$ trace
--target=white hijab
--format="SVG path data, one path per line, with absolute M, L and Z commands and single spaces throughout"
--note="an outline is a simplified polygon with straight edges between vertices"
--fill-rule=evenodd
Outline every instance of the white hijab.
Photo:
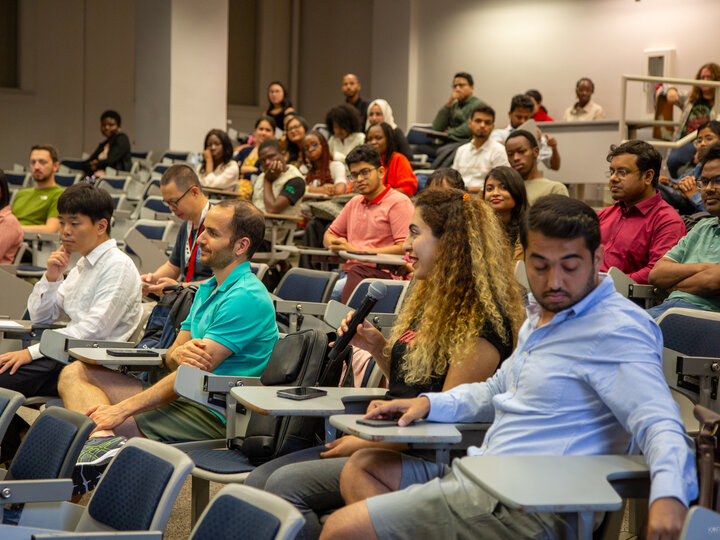
M 393 112 L 391 107 L 387 101 L 383 99 L 376 99 L 370 103 L 368 107 L 368 117 L 366 121 L 365 132 L 370 127 L 369 112 L 371 108 L 375 105 L 379 106 L 383 114 L 384 121 L 394 129 L 398 128 L 394 120 Z

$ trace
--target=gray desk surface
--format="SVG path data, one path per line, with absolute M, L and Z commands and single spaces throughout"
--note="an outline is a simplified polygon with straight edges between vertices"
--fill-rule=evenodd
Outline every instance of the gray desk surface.
M 278 251 L 284 251 L 292 253 L 304 254 L 308 255 L 329 256 L 333 257 L 337 256 L 337 253 L 327 249 L 321 248 L 314 248 L 291 245 L 278 245 L 274 248 Z
M 453 463 L 469 477 L 490 494 L 512 508 L 533 512 L 561 512 L 612 511 L 620 508 L 623 500 L 607 480 L 636 479 L 648 478 L 649 472 L 642 456 L 608 455 L 591 456 L 485 456 L 465 457 Z
M 352 253 L 345 251 L 340 251 L 339 255 L 344 258 L 350 260 L 356 260 L 364 262 L 369 262 L 386 265 L 404 266 L 407 263 L 402 255 L 380 254 L 373 254 L 369 253 L 365 254 L 361 253 Z
M 125 357 L 111 356 L 107 354 L 107 349 L 102 348 L 80 347 L 78 348 L 71 348 L 68 352 L 71 357 L 89 364 L 96 365 L 102 365 L 107 367 L 116 366 L 160 366 L 162 363 L 162 356 L 166 351 L 166 349 L 150 349 L 157 354 L 151 357 Z
M 235 387 L 231 389 L 231 393 L 238 402 L 251 410 L 265 415 L 278 416 L 328 416 L 345 412 L 345 407 L 342 401 L 342 397 L 349 396 L 364 396 L 381 397 L 385 395 L 388 390 L 380 388 L 345 388 L 329 387 L 321 388 L 329 393 L 325 396 L 304 400 L 295 400 L 278 397 L 276 391 L 293 387 L 279 386 L 257 386 L 253 387 Z
M 372 427 L 357 424 L 357 420 L 361 419 L 363 415 L 338 414 L 330 417 L 330 424 L 339 430 L 366 440 L 387 442 L 404 443 L 449 445 L 461 442 L 462 436 L 454 424 L 425 422 L 404 427 Z

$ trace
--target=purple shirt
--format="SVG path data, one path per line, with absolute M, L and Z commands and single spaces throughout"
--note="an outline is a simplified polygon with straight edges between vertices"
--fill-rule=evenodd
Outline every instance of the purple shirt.
M 684 223 L 674 208 L 662 200 L 660 193 L 656 194 L 626 210 L 625 203 L 620 201 L 598 213 L 601 228 L 602 242 L 605 248 L 604 261 L 600 271 L 606 271 L 611 267 L 616 267 L 638 283 L 647 284 L 649 274 L 655 263 L 687 233 Z

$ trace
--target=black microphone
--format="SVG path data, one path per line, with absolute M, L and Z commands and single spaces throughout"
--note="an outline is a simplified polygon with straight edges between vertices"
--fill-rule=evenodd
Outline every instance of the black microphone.
M 387 292 L 387 288 L 385 284 L 380 281 L 375 281 L 368 287 L 368 292 L 355 312 L 348 326 L 348 331 L 338 338 L 329 354 L 329 361 L 331 362 L 347 347 L 357 331 L 358 325 L 362 324 L 365 319 L 378 302 L 386 296 Z

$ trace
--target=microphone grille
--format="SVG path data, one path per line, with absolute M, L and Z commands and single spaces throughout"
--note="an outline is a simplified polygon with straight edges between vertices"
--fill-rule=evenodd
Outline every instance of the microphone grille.
M 387 292 L 387 287 L 384 282 L 379 281 L 375 281 L 369 285 L 368 294 L 378 301 L 382 299 L 386 296 Z

